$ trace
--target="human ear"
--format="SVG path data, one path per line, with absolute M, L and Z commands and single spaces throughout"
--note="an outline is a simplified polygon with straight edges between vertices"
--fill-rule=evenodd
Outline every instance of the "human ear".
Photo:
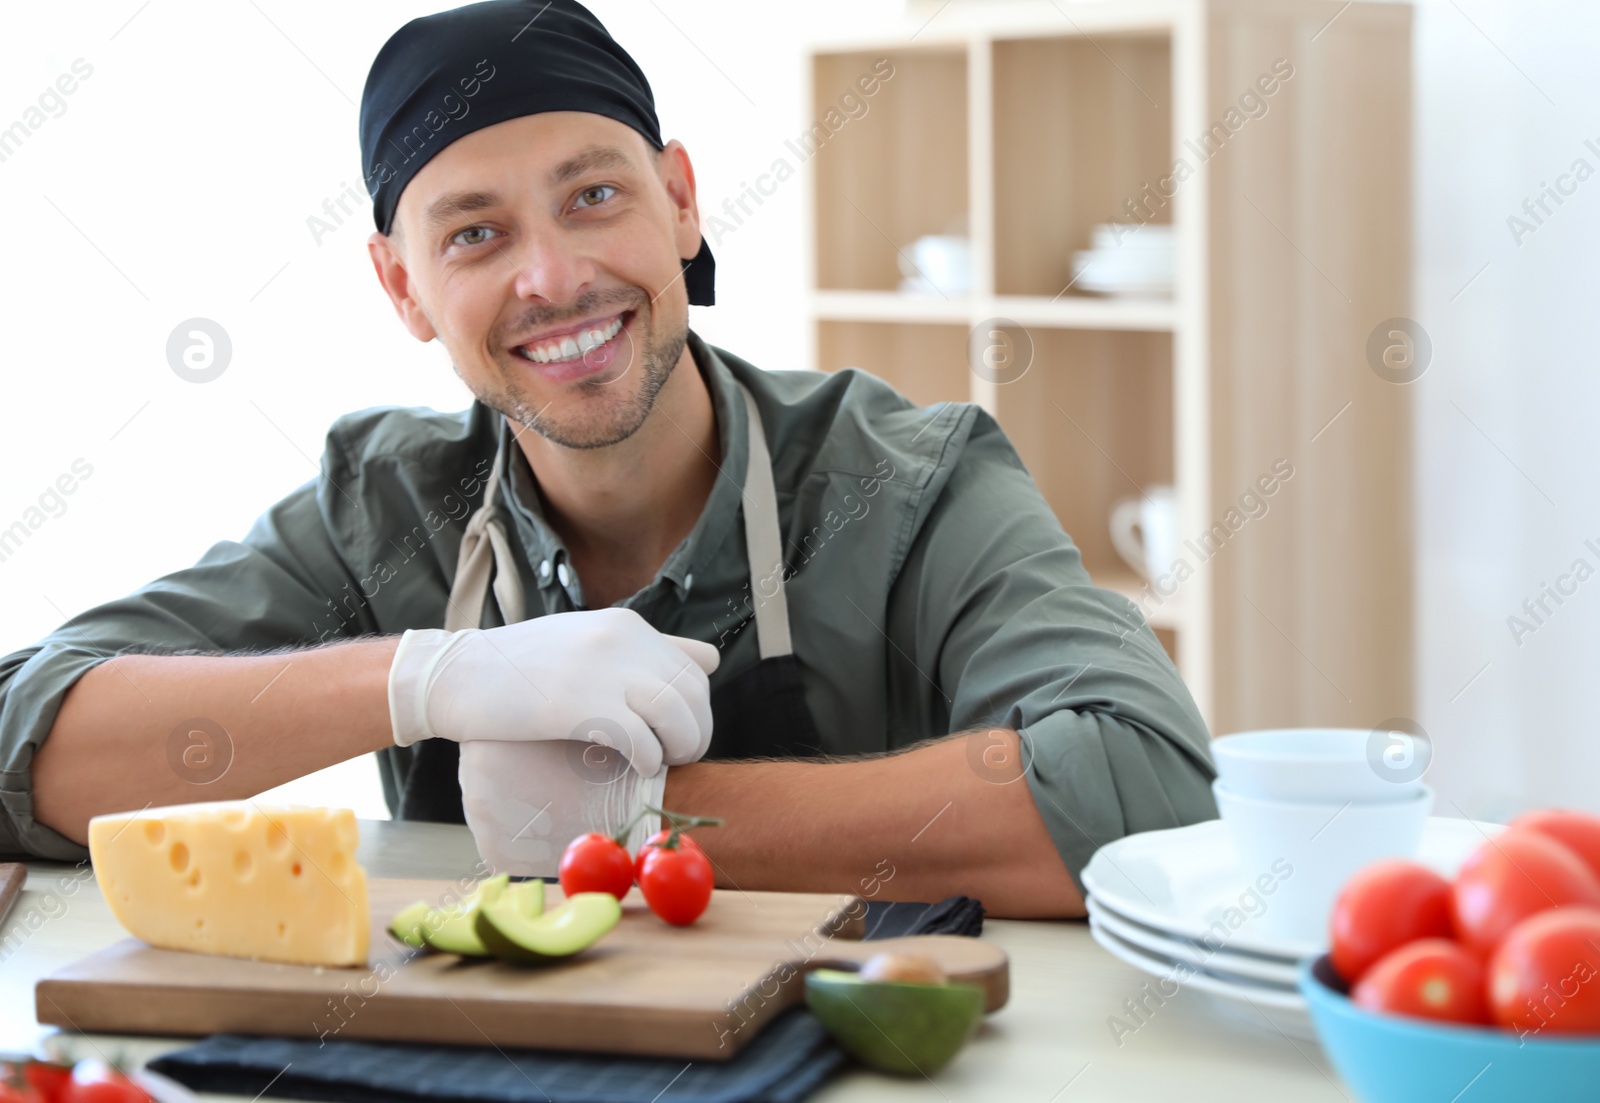
M 367 240 L 369 255 L 380 283 L 405 327 L 418 341 L 427 342 L 434 340 L 437 334 L 415 297 L 415 287 L 409 276 L 404 256 L 399 247 L 400 243 L 398 232 L 393 238 L 375 231 Z
M 681 143 L 674 138 L 659 153 L 657 159 L 658 172 L 672 204 L 674 215 L 674 233 L 680 259 L 692 260 L 699 252 L 701 244 L 701 232 L 699 224 L 695 175 L 689 155 Z

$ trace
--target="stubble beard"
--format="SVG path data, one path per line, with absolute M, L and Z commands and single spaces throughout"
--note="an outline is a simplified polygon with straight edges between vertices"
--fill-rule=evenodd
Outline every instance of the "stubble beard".
M 515 367 L 501 370 L 501 386 L 495 390 L 473 390 L 480 401 L 518 424 L 562 447 L 583 450 L 603 448 L 625 441 L 640 429 L 653 409 L 655 401 L 680 360 L 687 341 L 687 321 L 665 333 L 656 333 L 657 317 L 650 302 L 636 299 L 618 304 L 635 311 L 627 336 L 633 345 L 631 361 L 621 374 L 580 381 L 571 387 L 578 401 L 566 403 L 569 409 L 554 417 L 547 413 L 550 403 L 538 404 L 514 375 Z M 581 298 L 571 316 L 583 316 L 615 301 L 614 297 Z M 628 377 L 637 374 L 639 379 L 630 390 L 626 389 Z

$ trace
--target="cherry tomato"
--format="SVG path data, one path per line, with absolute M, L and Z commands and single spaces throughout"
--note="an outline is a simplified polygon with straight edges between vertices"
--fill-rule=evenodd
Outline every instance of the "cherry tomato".
M 1485 996 L 1485 970 L 1479 959 L 1459 943 L 1443 938 L 1424 938 L 1401 946 L 1370 966 L 1352 992 L 1353 1001 L 1370 1011 L 1455 1022 L 1488 1024 L 1491 1020 Z
M 660 831 L 649 839 L 641 846 L 634 860 L 634 878 L 637 882 L 642 872 L 644 861 L 647 855 L 653 850 L 660 847 L 670 837 L 671 831 L 668 827 Z M 691 849 L 699 851 L 701 847 L 692 837 L 685 833 L 680 833 L 679 837 L 680 843 Z
M 27 1082 L 35 1091 L 39 1099 L 51 1103 L 58 1103 L 64 1098 L 66 1088 L 71 1079 L 73 1069 L 69 1066 L 39 1061 L 28 1062 L 22 1071 Z
M 1518 817 L 1510 823 L 1512 828 L 1525 828 L 1544 835 L 1566 845 L 1600 878 L 1600 817 L 1577 812 L 1555 809 L 1547 809 L 1528 813 Z
M 61 1103 L 152 1103 L 150 1096 L 115 1069 L 100 1060 L 84 1060 L 75 1065 L 69 1082 L 62 1088 Z
M 698 846 L 682 845 L 684 840 L 680 834 L 678 846 L 671 847 L 661 844 L 646 847 L 644 860 L 638 880 L 646 901 L 653 912 L 668 923 L 683 926 L 693 923 L 705 910 L 711 898 L 714 880 L 710 861 Z
M 558 871 L 562 891 L 568 898 L 580 892 L 606 892 L 620 899 L 626 896 L 634 881 L 633 862 L 625 847 L 609 836 L 597 833 L 590 833 L 574 839 L 563 854 Z
M 1568 906 L 1548 909 L 1522 921 L 1503 938 L 1488 966 L 1488 997 L 1495 1021 L 1519 1033 L 1600 1033 L 1600 907 Z
M 1459 871 L 1453 887 L 1453 909 L 1457 932 L 1463 942 L 1486 958 L 1518 922 L 1545 909 L 1570 904 L 1600 905 L 1600 880 L 1569 847 L 1537 832 L 1522 829 L 1508 830 L 1484 844 L 1468 858 Z
M 1425 938 L 1453 938 L 1450 883 L 1427 867 L 1408 861 L 1390 859 L 1373 863 L 1359 871 L 1346 883 L 1335 904 L 1331 920 L 1331 955 L 1334 968 L 1352 985 L 1379 959 L 1409 942 Z

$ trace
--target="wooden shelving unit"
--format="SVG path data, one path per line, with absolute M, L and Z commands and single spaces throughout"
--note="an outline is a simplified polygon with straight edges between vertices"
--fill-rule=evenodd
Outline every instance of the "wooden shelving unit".
M 991 411 L 1008 433 L 1096 579 L 1138 603 L 1175 659 L 1215 733 L 1280 725 L 1371 725 L 1412 712 L 1410 417 L 1408 391 L 1379 378 L 1366 361 L 1367 336 L 1380 321 L 1410 312 L 1410 7 L 1320 0 L 1124 0 L 1106 3 L 956 0 L 909 10 L 903 35 L 817 44 L 811 54 L 809 102 L 817 121 L 882 57 L 896 72 L 805 164 L 811 219 L 811 361 L 826 371 L 854 365 L 884 377 L 917 402 L 974 401 Z M 1072 252 L 1089 247 L 1092 226 L 1111 221 L 1170 225 L 1179 269 L 1172 299 L 1091 297 L 1070 286 Z M 1226 535 L 1206 557 L 1182 546 L 1193 573 L 1165 596 L 1125 566 L 1110 544 L 1107 520 L 1116 501 L 1155 483 L 1177 488 L 1180 536 L 1195 539 L 1220 523 Z M 972 289 L 959 295 L 900 293 L 898 252 L 923 235 L 966 232 L 973 252 Z M 1034 349 L 1028 369 L 1010 378 L 973 367 L 969 336 L 978 325 L 1014 328 Z M 1236 531 L 1240 499 L 1282 459 L 1295 471 Z M 1170 177 L 1179 159 L 1192 169 L 1159 204 L 1148 186 Z M 1255 83 L 1281 58 L 1294 70 L 1266 96 Z

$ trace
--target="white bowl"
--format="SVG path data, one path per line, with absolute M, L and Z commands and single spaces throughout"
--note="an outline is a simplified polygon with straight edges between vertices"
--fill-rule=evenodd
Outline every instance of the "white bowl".
M 1233 792 L 1220 779 L 1212 784 L 1218 810 L 1238 853 L 1242 888 L 1257 891 L 1266 910 L 1258 917 L 1263 931 L 1275 937 L 1325 943 L 1332 904 L 1347 880 L 1361 868 L 1381 858 L 1414 858 L 1435 797 L 1426 785 L 1404 800 L 1381 802 L 1315 802 L 1266 800 Z
M 1424 787 L 1419 777 L 1428 764 L 1429 746 L 1425 739 L 1403 733 L 1379 733 L 1366 729 L 1305 728 L 1253 731 L 1214 738 L 1210 748 L 1221 780 L 1234 794 L 1279 800 L 1336 802 L 1375 802 L 1413 799 Z M 1396 741 L 1410 741 L 1397 749 Z

